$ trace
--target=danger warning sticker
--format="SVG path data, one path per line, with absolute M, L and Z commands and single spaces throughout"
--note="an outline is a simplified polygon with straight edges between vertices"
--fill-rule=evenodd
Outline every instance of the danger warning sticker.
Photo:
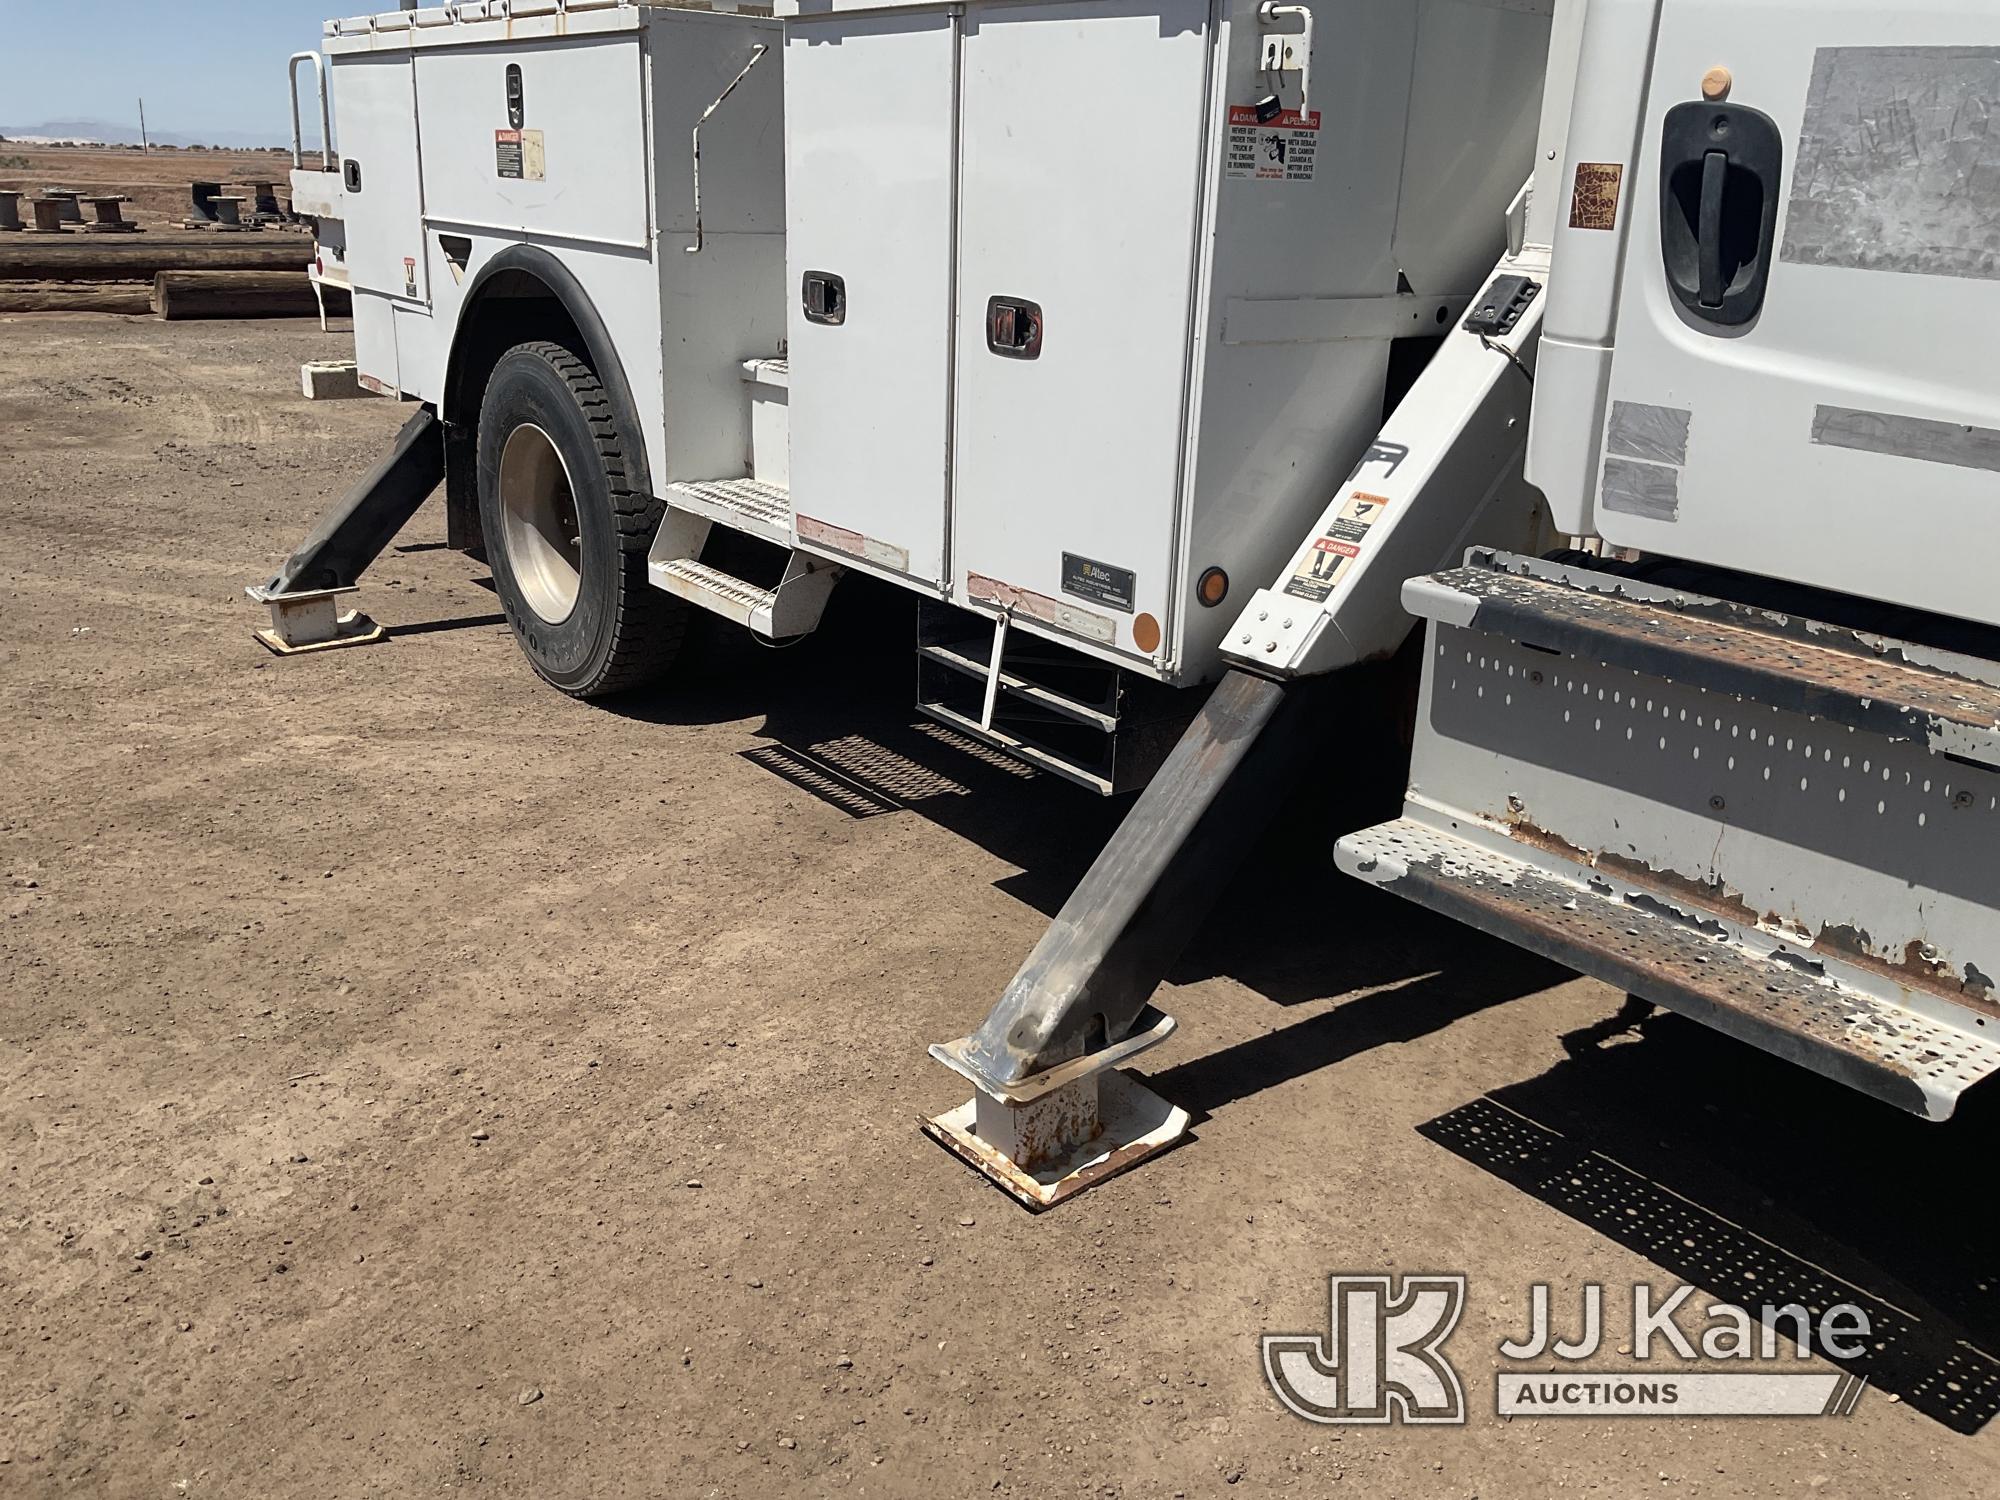
M 1311 181 L 1313 177 L 1321 115 L 1316 111 L 1304 116 L 1293 110 L 1284 110 L 1268 121 L 1259 123 L 1257 107 L 1250 105 L 1229 106 L 1226 177 L 1276 181 Z
M 498 177 L 540 181 L 546 178 L 543 132 L 537 129 L 500 129 L 495 132 L 496 169 Z
M 1315 540 L 1285 588 L 1285 594 L 1315 602 L 1324 602 L 1352 566 L 1369 531 L 1390 502 L 1383 497 L 1358 491 L 1352 493 L 1323 535 Z

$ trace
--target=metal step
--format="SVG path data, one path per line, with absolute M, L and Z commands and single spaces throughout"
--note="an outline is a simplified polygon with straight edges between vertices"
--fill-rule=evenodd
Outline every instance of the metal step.
M 1156 772 L 1198 707 L 1201 694 L 1172 689 L 1124 673 L 1119 667 L 1008 627 L 990 617 L 927 600 L 919 606 L 919 712 L 1034 766 L 1107 796 L 1138 789 Z M 993 671 L 996 631 L 1002 644 L 999 671 Z
M 1461 568 L 1405 582 L 1403 604 L 1414 615 L 1479 632 L 1795 712 L 1887 739 L 1908 741 L 1989 767 L 2000 767 L 2000 683 L 1988 680 L 1992 665 L 1812 621 L 1596 572 L 1475 549 Z
M 735 620 L 760 634 L 769 635 L 772 616 L 777 600 L 777 591 L 760 588 L 691 558 L 649 562 L 650 577 L 654 585 L 713 613 Z
M 753 478 L 738 478 L 680 481 L 668 485 L 664 498 L 671 507 L 694 513 L 736 531 L 740 531 L 789 549 L 795 543 L 794 514 L 788 490 Z
M 1115 681 L 1102 702 L 1087 702 L 1033 682 L 1004 665 L 998 677 L 1003 691 L 1051 712 L 1110 733 L 1118 728 Z M 983 683 L 990 674 L 990 663 L 982 654 L 990 649 L 990 643 L 956 642 L 947 644 L 926 644 L 919 647 L 920 656 Z M 1032 663 L 1019 656 L 1010 659 L 1015 667 L 1027 667 Z M 1112 675 L 1117 669 L 1106 669 Z
M 1111 778 L 1076 760 L 1059 755 L 995 726 L 982 726 L 977 717 L 960 713 L 938 702 L 922 702 L 917 706 L 920 712 L 933 719 L 999 748 L 1031 765 L 1084 786 L 1104 796 L 1113 795 L 1118 789 Z
M 1343 871 L 1691 1018 L 1912 1113 L 1944 1120 L 1963 1091 L 2000 1068 L 2000 1040 L 1871 993 L 1870 975 L 1819 952 L 1725 920 L 1705 908 L 1555 857 L 1538 863 L 1447 833 L 1408 817 L 1339 839 L 1335 858 Z

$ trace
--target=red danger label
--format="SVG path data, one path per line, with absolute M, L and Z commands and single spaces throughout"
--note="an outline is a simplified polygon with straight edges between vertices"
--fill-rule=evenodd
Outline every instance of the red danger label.
M 1320 112 L 1314 111 L 1304 117 L 1294 110 L 1283 110 L 1270 121 L 1259 122 L 1256 106 L 1229 106 L 1228 122 L 1231 126 L 1262 126 L 1266 129 L 1277 130 L 1319 130 L 1321 120 Z

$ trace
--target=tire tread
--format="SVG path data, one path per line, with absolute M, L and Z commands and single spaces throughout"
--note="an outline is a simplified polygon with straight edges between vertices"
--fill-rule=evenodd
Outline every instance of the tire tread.
M 620 432 L 614 408 L 591 366 L 566 346 L 548 339 L 519 344 L 508 353 L 530 355 L 543 361 L 565 385 L 586 420 L 611 501 L 620 572 L 614 591 L 610 644 L 599 670 L 588 682 L 554 685 L 577 698 L 598 698 L 638 688 L 662 676 L 677 656 L 686 633 L 688 610 L 685 602 L 652 586 L 648 574 L 648 552 L 665 508 L 663 502 L 632 487 L 625 461 L 625 435 Z

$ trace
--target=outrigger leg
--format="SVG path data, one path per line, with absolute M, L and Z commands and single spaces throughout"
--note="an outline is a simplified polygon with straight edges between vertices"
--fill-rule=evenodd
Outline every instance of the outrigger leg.
M 1046 1208 L 1177 1143 L 1190 1117 L 1117 1068 L 1172 1033 L 1175 1022 L 1148 1002 L 1303 770 L 1316 737 L 1304 721 L 1328 700 L 1324 678 L 1284 684 L 1236 670 L 1222 681 L 981 1026 L 969 1036 L 929 1048 L 930 1054 L 972 1083 L 976 1094 L 967 1104 L 923 1124 L 923 1130 L 1033 1209 Z
M 338 599 L 356 590 L 358 579 L 444 478 L 443 426 L 432 409 L 425 406 L 404 424 L 389 455 L 363 476 L 325 516 L 269 582 L 247 588 L 248 596 L 269 606 L 272 625 L 254 633 L 272 651 L 285 655 L 382 640 L 385 631 L 363 613 L 339 608 Z

